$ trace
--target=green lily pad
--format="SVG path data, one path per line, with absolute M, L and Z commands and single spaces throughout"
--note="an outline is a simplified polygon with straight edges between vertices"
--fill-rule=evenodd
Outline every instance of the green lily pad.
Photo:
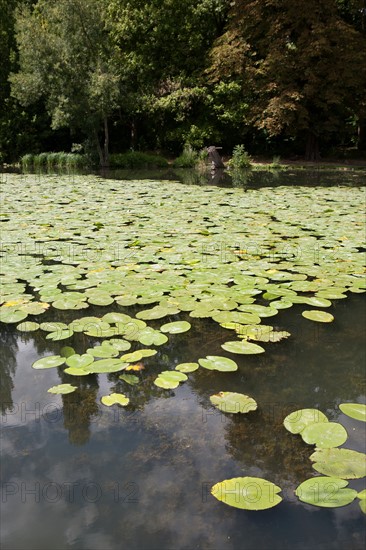
M 114 338 L 109 340 L 109 343 L 115 348 L 119 351 L 128 351 L 131 347 L 131 343 L 125 340 L 117 338 Z
M 266 352 L 261 346 L 245 341 L 228 341 L 221 345 L 223 349 L 229 352 L 237 354 L 258 354 Z
M 359 503 L 360 508 L 363 513 L 366 514 L 366 501 L 365 499 L 361 499 Z
M 173 389 L 178 387 L 180 382 L 183 382 L 189 378 L 183 373 L 175 371 L 162 371 L 154 381 L 154 384 L 159 387 L 165 389 Z
M 347 432 L 341 424 L 333 422 L 319 422 L 307 426 L 300 434 L 304 441 L 309 444 L 314 444 L 321 448 L 326 448 L 337 447 L 343 444 L 347 440 L 348 436 Z
M 340 410 L 345 414 L 350 417 L 354 419 L 366 422 L 366 405 L 364 404 L 352 403 L 344 403 L 339 405 Z
M 238 365 L 232 360 L 228 358 L 220 356 L 208 356 L 203 359 L 199 359 L 198 362 L 201 366 L 209 370 L 217 370 L 223 372 L 230 372 L 238 370 Z
M 341 448 L 321 448 L 316 450 L 310 457 L 310 461 L 314 462 L 313 467 L 316 471 L 324 475 L 338 477 L 344 479 L 352 479 L 361 478 L 366 476 L 366 455 L 362 453 L 353 450 Z
M 168 323 L 161 326 L 160 329 L 163 333 L 175 334 L 182 333 L 189 331 L 191 327 L 190 323 L 186 321 L 178 321 L 176 322 Z
M 73 355 L 75 355 L 76 352 L 75 352 L 74 348 L 73 348 L 69 346 L 65 346 L 61 348 L 60 353 L 61 356 L 67 358 Z
M 138 340 L 141 344 L 150 346 L 151 345 L 163 345 L 168 341 L 168 337 L 157 330 L 155 330 L 150 327 L 146 327 L 140 331 L 138 336 Z
M 271 482 L 261 478 L 253 477 L 239 477 L 222 481 L 214 485 L 211 490 L 212 495 L 221 502 L 234 507 L 247 510 L 263 510 L 271 508 L 279 504 L 283 500 L 278 494 L 282 489 Z
M 366 499 L 366 489 L 363 490 L 357 494 L 357 498 L 362 499 Z
M 12 323 L 18 323 L 26 318 L 28 315 L 26 312 L 17 310 L 10 310 L 10 308 L 6 308 L 4 306 L 0 308 L 0 322 L 7 323 L 5 324 Z
M 40 326 L 39 323 L 29 321 L 25 321 L 16 326 L 17 330 L 24 332 L 33 332 L 39 329 Z
M 127 406 L 129 402 L 130 401 L 128 397 L 123 394 L 119 393 L 112 393 L 101 398 L 101 402 L 105 405 L 109 407 L 115 404 L 117 404 L 123 406 Z
M 32 364 L 32 368 L 39 370 L 43 369 L 54 368 L 60 366 L 64 364 L 66 359 L 65 358 L 58 355 L 54 355 L 50 356 L 47 356 L 40 359 L 39 359 Z
M 46 332 L 56 332 L 60 330 L 66 330 L 69 328 L 67 324 L 60 322 L 46 322 L 40 324 L 40 329 Z
M 143 320 L 150 320 L 159 319 L 169 315 L 174 315 L 180 312 L 180 310 L 174 306 L 170 307 L 156 306 L 156 307 L 146 310 L 140 312 L 136 314 L 136 318 Z
M 73 386 L 69 384 L 61 384 L 52 387 L 48 390 L 46 390 L 50 393 L 57 394 L 68 394 L 74 392 L 77 388 L 77 386 Z
M 131 385 L 135 385 L 139 383 L 140 381 L 139 377 L 135 375 L 127 374 L 123 374 L 119 376 L 119 380 L 120 379 Z
M 110 358 L 108 359 L 104 359 L 96 361 L 92 364 L 85 368 L 91 373 L 98 373 L 96 374 L 118 372 L 128 367 L 128 363 L 121 361 L 123 360 Z
M 334 477 L 314 477 L 303 482 L 296 488 L 295 493 L 301 501 L 314 506 L 333 508 L 344 506 L 349 504 L 357 497 L 357 491 L 347 488 L 348 482 L 345 480 Z
M 103 344 L 92 348 L 87 348 L 86 353 L 93 356 L 93 357 L 100 358 L 106 358 L 117 357 L 119 354 L 119 350 L 112 345 L 111 345 L 107 343 L 107 345 L 104 341 Z
M 257 409 L 257 405 L 256 401 L 252 398 L 246 395 L 240 393 L 230 392 L 218 392 L 220 393 L 210 396 L 210 400 L 212 404 L 218 408 L 221 412 L 230 413 L 246 413 Z
M 54 332 L 49 332 L 45 338 L 54 341 L 58 341 L 70 338 L 74 333 L 70 328 L 62 330 L 58 330 Z
M 180 371 L 178 372 L 188 373 L 196 371 L 199 367 L 198 363 L 197 363 L 191 362 L 193 363 L 184 363 L 178 364 L 175 368 L 175 370 Z
M 81 368 L 79 367 L 69 367 L 65 369 L 64 372 L 72 376 L 86 376 L 91 374 L 91 371 L 88 370 L 88 367 Z
M 66 361 L 66 365 L 73 368 L 85 369 L 86 368 L 93 363 L 94 359 L 90 354 L 85 354 L 81 355 L 77 354 L 74 354 L 67 357 Z
M 313 321 L 325 323 L 329 323 L 333 321 L 334 319 L 333 315 L 329 313 L 319 310 L 306 310 L 302 312 L 302 316 L 308 319 Z
M 134 352 L 128 353 L 121 356 L 121 360 L 129 363 L 133 363 L 139 361 L 143 358 L 145 357 L 149 357 L 154 355 L 158 352 L 157 351 L 152 349 L 146 349 L 142 350 L 138 350 Z
M 290 432 L 294 434 L 298 434 L 302 432 L 308 425 L 316 423 L 324 422 L 328 422 L 328 418 L 322 412 L 317 409 L 302 409 L 295 411 L 286 416 L 283 423 L 286 429 Z

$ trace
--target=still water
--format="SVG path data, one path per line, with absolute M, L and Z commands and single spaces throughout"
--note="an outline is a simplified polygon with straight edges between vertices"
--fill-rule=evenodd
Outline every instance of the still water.
M 101 406 L 100 397 L 118 389 L 118 374 L 83 376 L 80 391 L 61 397 L 47 393 L 48 387 L 66 381 L 61 368 L 36 371 L 31 368 L 32 362 L 47 353 L 59 353 L 60 343 L 45 339 L 45 333 L 20 334 L 9 325 L 2 329 L 0 342 L 2 423 L 1 440 L 2 474 L 2 550 L 115 550 L 119 549 L 146 550 L 222 550 L 362 550 L 365 540 L 365 519 L 356 500 L 348 506 L 334 509 L 319 508 L 301 503 L 293 493 L 298 484 L 315 475 L 309 457 L 314 448 L 285 430 L 281 422 L 288 413 L 303 407 L 319 408 L 331 420 L 340 422 L 348 431 L 347 448 L 366 452 L 365 424 L 344 416 L 337 406 L 343 402 L 366 403 L 365 304 L 364 294 L 334 301 L 328 311 L 336 316 L 334 323 L 324 325 L 310 322 L 301 316 L 302 306 L 280 311 L 275 320 L 277 330 L 289 330 L 292 337 L 276 344 L 262 344 L 267 353 L 259 356 L 234 356 L 239 368 L 237 372 L 224 373 L 200 369 L 189 375 L 189 380 L 175 390 L 161 390 L 152 383 L 157 373 L 178 363 L 195 360 L 206 355 L 222 355 L 221 344 L 227 340 L 227 332 L 211 320 L 188 318 L 193 327 L 189 334 L 176 335 L 173 343 L 163 346 L 155 357 L 147 359 L 144 384 L 128 389 L 132 404 L 126 408 Z M 209 493 L 212 485 L 224 479 L 249 475 L 267 478 L 282 488 L 283 503 L 270 510 L 255 512 L 234 509 L 219 502 Z M 258 402 L 258 410 L 247 415 L 225 415 L 210 406 L 209 396 L 223 390 L 248 394 Z M 79 334 L 66 343 L 81 353 L 93 340 Z M 366 486 L 363 480 L 350 480 L 349 486 L 360 491 Z M 78 312 L 62 312 L 57 320 L 71 321 Z M 104 315 L 106 308 L 88 308 L 88 315 Z M 124 308 L 127 313 L 134 313 L 134 308 Z

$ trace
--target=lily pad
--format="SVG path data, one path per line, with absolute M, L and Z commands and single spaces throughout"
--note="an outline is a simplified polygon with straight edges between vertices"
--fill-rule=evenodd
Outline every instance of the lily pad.
M 256 344 L 251 343 L 247 341 L 228 341 L 221 345 L 223 349 L 229 352 L 237 354 L 259 354 L 265 352 L 264 348 Z
M 175 370 L 180 371 L 178 372 L 188 373 L 196 371 L 199 367 L 199 364 L 197 363 L 191 362 L 193 363 L 183 363 L 176 365 Z
M 94 359 L 90 354 L 85 354 L 81 355 L 77 354 L 74 354 L 66 358 L 66 365 L 73 368 L 78 368 L 82 369 L 86 368 L 93 363 Z
M 366 455 L 362 453 L 353 450 L 341 448 L 321 448 L 316 450 L 310 457 L 310 461 L 314 462 L 313 467 L 316 471 L 324 475 L 338 477 L 344 479 L 352 479 L 361 478 L 366 476 Z
M 14 323 L 18 323 L 26 318 L 28 315 L 26 312 L 17 310 L 12 310 L 8 309 L 3 306 L 0 309 L 0 322 L 2 322 L 8 324 Z
M 117 338 L 112 338 L 114 339 L 110 339 L 109 342 L 115 348 L 119 351 L 128 351 L 131 347 L 131 343 L 125 340 Z
M 271 482 L 261 478 L 253 477 L 239 477 L 222 481 L 214 485 L 211 490 L 212 495 L 221 502 L 234 507 L 247 510 L 263 510 L 271 508 L 279 504 L 283 500 L 278 494 L 282 489 Z
M 209 370 L 217 370 L 223 372 L 230 372 L 238 370 L 238 365 L 232 360 L 228 358 L 221 356 L 208 356 L 203 359 L 199 359 L 198 362 L 201 366 Z
M 230 413 L 247 413 L 257 409 L 257 405 L 256 401 L 252 398 L 246 395 L 240 393 L 230 392 L 218 392 L 220 393 L 210 396 L 210 400 L 212 404 L 218 408 L 221 412 Z
M 340 410 L 345 414 L 350 417 L 354 419 L 366 422 L 366 405 L 364 404 L 352 403 L 344 403 L 339 405 Z
M 320 448 L 326 448 L 337 447 L 343 444 L 347 440 L 348 436 L 346 429 L 341 424 L 333 422 L 320 422 L 318 423 L 310 424 L 301 432 L 301 436 L 306 443 L 316 445 Z
M 73 386 L 69 384 L 61 384 L 52 387 L 48 390 L 46 390 L 50 393 L 57 394 L 68 394 L 74 392 L 77 388 L 77 386 Z
M 16 327 L 18 331 L 24 332 L 33 332 L 39 329 L 40 326 L 39 323 L 28 321 L 26 321 L 21 323 Z
M 325 323 L 329 323 L 333 321 L 334 319 L 333 315 L 329 313 L 319 310 L 306 310 L 302 312 L 302 316 L 308 319 L 313 321 Z
M 119 376 L 119 380 L 120 379 L 131 385 L 135 385 L 139 383 L 140 381 L 139 377 L 135 375 L 129 374 L 123 374 Z
M 191 327 L 190 323 L 186 321 L 176 321 L 178 322 L 167 323 L 160 327 L 160 330 L 164 333 L 174 334 L 183 333 L 189 331 Z
M 183 373 L 175 371 L 162 371 L 154 381 L 154 384 L 159 387 L 165 389 L 173 389 L 178 387 L 179 383 L 184 381 L 189 378 Z
M 128 363 L 121 361 L 123 360 L 110 358 L 108 359 L 104 359 L 96 361 L 92 364 L 85 368 L 91 373 L 98 373 L 96 374 L 105 373 L 109 373 L 118 372 L 125 369 L 128 365 Z
M 128 397 L 123 394 L 119 393 L 112 393 L 101 398 L 101 402 L 105 405 L 109 407 L 115 404 L 117 404 L 123 406 L 127 406 L 129 402 L 130 401 Z
M 291 413 L 285 418 L 283 423 L 286 429 L 290 432 L 294 434 L 298 434 L 302 432 L 308 425 L 316 423 L 324 422 L 328 422 L 328 418 L 322 412 L 317 409 L 301 409 Z
M 303 482 L 296 488 L 295 493 L 301 501 L 314 506 L 333 508 L 344 506 L 349 504 L 357 497 L 357 491 L 354 490 L 347 487 L 348 483 L 346 480 L 333 477 L 314 477 Z
M 142 350 L 137 350 L 134 352 L 129 353 L 122 355 L 121 360 L 129 363 L 133 363 L 139 361 L 143 358 L 145 357 L 149 357 L 154 355 L 158 352 L 157 351 L 152 349 L 146 349 Z
M 40 359 L 39 359 L 32 364 L 32 368 L 39 370 L 43 369 L 54 368 L 60 366 L 64 364 L 66 360 L 65 357 L 61 357 L 60 355 L 53 355 L 51 356 L 47 356 Z

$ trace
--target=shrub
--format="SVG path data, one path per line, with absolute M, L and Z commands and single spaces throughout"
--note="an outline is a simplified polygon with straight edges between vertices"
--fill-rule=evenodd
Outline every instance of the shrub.
M 186 144 L 181 155 L 175 159 L 173 165 L 178 168 L 193 168 L 199 160 L 199 154 L 195 151 L 193 149 L 190 145 Z
M 244 145 L 236 145 L 233 150 L 232 157 L 229 164 L 231 170 L 244 170 L 248 169 L 252 167 L 252 160 L 251 158 L 245 149 Z
M 34 156 L 31 154 L 26 154 L 21 157 L 20 162 L 21 166 L 23 170 L 29 170 L 33 167 L 34 161 Z

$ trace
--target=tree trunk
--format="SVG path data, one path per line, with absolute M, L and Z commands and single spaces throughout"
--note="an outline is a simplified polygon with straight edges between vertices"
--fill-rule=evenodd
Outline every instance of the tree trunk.
M 308 161 L 313 161 L 317 162 L 320 158 L 319 145 L 318 135 L 317 137 L 313 132 L 309 131 L 307 139 L 306 147 L 305 158 Z
M 104 152 L 103 167 L 109 167 L 109 135 L 108 120 L 107 116 L 104 116 Z
M 361 153 L 366 151 L 366 116 L 360 116 L 358 124 L 358 149 Z
M 94 129 L 94 138 L 98 153 L 99 156 L 100 166 L 103 166 L 104 164 L 104 157 L 102 148 L 100 144 L 98 133 L 97 129 Z

